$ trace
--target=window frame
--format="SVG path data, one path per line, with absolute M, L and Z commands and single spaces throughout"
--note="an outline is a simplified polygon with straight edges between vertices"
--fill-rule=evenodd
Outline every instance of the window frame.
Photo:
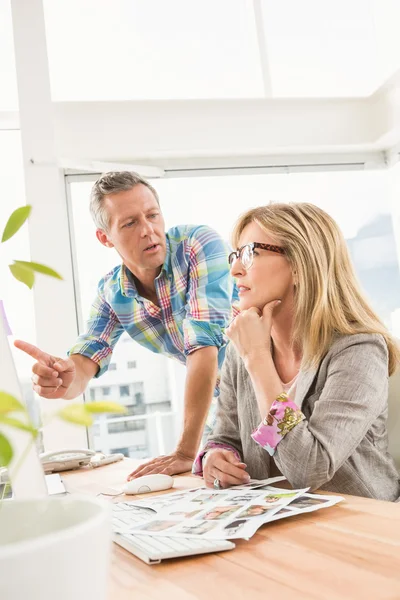
M 199 177 L 212 175 L 222 176 L 243 175 L 263 173 L 316 172 L 346 171 L 365 170 L 365 162 L 343 163 L 340 156 L 332 157 L 332 161 L 323 164 L 301 165 L 301 155 L 298 155 L 298 161 L 293 160 L 290 168 L 283 164 L 265 164 L 264 168 L 258 165 L 251 167 L 217 167 L 210 172 L 210 169 L 174 169 L 165 171 L 165 177 Z M 68 230 L 70 245 L 64 252 L 69 254 L 73 276 L 72 281 L 66 281 L 65 285 L 73 290 L 74 301 L 71 305 L 71 311 L 76 315 L 77 329 L 83 327 L 80 300 L 80 293 L 78 277 L 76 248 L 74 237 L 72 213 L 71 183 L 78 182 L 93 182 L 100 176 L 101 172 L 69 172 L 67 169 L 64 173 L 66 210 L 68 215 L 68 223 L 63 224 Z M 175 415 L 176 423 L 181 423 L 183 411 L 183 399 L 178 397 L 176 387 L 173 394 L 173 400 L 171 411 Z M 41 236 L 40 227 L 30 222 L 29 227 L 29 236 Z M 93 436 L 90 429 L 87 432 L 88 446 L 93 448 Z M 77 433 L 76 439 L 82 444 L 82 435 Z M 173 365 L 170 365 L 172 378 L 174 378 L 174 372 Z M 71 432 L 68 432 L 68 443 L 71 444 Z M 394 168 L 400 172 L 400 161 Z M 84 393 L 84 401 L 90 402 L 90 398 L 86 398 Z M 59 332 L 54 332 L 54 336 L 59 338 Z M 38 323 L 38 327 L 46 325 Z M 75 428 L 78 433 L 80 428 Z M 387 167 L 393 167 L 393 163 Z

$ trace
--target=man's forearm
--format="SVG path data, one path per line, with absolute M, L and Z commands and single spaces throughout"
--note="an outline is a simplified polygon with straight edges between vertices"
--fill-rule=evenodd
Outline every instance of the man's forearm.
M 177 447 L 177 450 L 186 456 L 194 458 L 197 453 L 211 402 L 216 382 L 218 367 L 218 351 L 216 347 L 206 347 L 196 351 L 189 356 L 187 360 L 187 372 L 185 388 L 184 409 L 184 418 L 183 431 Z
M 78 354 L 71 354 L 70 359 L 75 363 L 75 377 L 68 389 L 63 399 L 74 399 L 84 392 L 89 382 L 96 374 L 99 368 L 95 362 L 85 356 Z

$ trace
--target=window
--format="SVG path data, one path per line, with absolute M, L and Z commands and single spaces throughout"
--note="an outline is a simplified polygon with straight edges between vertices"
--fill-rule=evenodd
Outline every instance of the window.
M 95 388 L 90 388 L 90 400 L 93 401 L 95 400 L 96 394 Z
M 130 395 L 129 385 L 122 385 L 124 386 L 120 386 L 119 389 L 120 397 L 126 397 Z
M 235 220 L 244 210 L 271 201 L 312 202 L 328 212 L 336 219 L 347 240 L 358 277 L 373 306 L 388 327 L 394 331 L 394 313 L 400 307 L 399 238 L 395 233 L 393 221 L 394 216 L 391 195 L 395 196 L 395 169 L 382 171 L 303 172 L 287 174 L 232 176 L 163 179 L 153 182 L 157 189 L 168 228 L 179 222 L 203 223 L 207 214 L 207 222 L 228 240 Z M 366 248 L 373 243 L 374 251 L 366 253 Z
M 136 367 L 136 361 L 128 361 L 127 364 L 127 368 L 130 369 L 135 369 Z
M 203 0 L 200 4 L 182 0 L 149 0 L 138 2 L 127 0 L 114 0 L 111 7 L 109 0 L 57 0 L 46 0 L 44 4 L 50 76 L 53 101 L 64 101 L 203 98 L 236 98 L 261 96 L 263 91 L 252 4 L 246 0 Z M 113 85 L 103 85 L 105 72 L 112 73 Z M 71 32 L 75 41 L 71 46 Z
M 117 370 L 117 366 L 116 363 L 110 363 L 109 366 L 108 370 L 111 371 L 115 371 Z
M 209 177 L 167 178 L 152 181 L 159 194 L 167 228 L 180 223 L 207 223 L 228 239 L 235 220 L 246 209 L 270 201 L 306 201 L 314 203 L 329 212 L 339 223 L 348 242 L 358 276 L 373 306 L 392 331 L 400 335 L 400 317 L 396 317 L 400 309 L 400 279 L 397 248 L 400 244 L 400 225 L 397 230 L 390 196 L 395 197 L 392 171 L 352 171 L 303 172 L 287 174 L 231 175 Z M 131 382 L 120 380 L 119 387 L 130 387 L 131 395 L 129 402 L 148 417 L 145 430 L 130 432 L 130 441 L 127 445 L 147 445 L 148 456 L 157 454 L 155 416 L 160 410 L 164 416 L 161 421 L 166 451 L 172 450 L 179 434 L 180 415 L 170 417 L 173 395 L 172 390 L 180 389 L 179 397 L 183 399 L 184 369 L 160 355 L 148 352 L 124 334 L 113 352 L 113 363 L 126 365 L 134 351 L 141 368 L 131 372 Z M 87 313 L 99 278 L 119 262 L 119 257 L 99 244 L 95 237 L 95 230 L 87 210 L 89 193 L 93 183 L 81 180 L 70 182 L 76 245 L 76 263 L 80 281 L 81 305 Z M 375 250 L 369 261 L 366 257 L 365 246 L 373 242 Z M 103 431 L 100 443 L 107 447 L 107 438 Z M 102 377 L 106 383 L 107 374 Z
M 399 0 L 338 0 L 331 2 L 316 0 L 261 0 L 261 16 L 256 15 L 251 0 L 205 0 L 195 3 L 184 0 L 149 0 L 138 2 L 115 0 L 111 11 L 109 0 L 44 0 L 50 77 L 53 101 L 91 101 L 160 99 L 257 98 L 265 95 L 256 26 L 264 33 L 266 47 L 263 59 L 269 65 L 272 94 L 276 97 L 300 97 L 365 96 L 370 94 L 400 67 L 400 44 L 397 25 L 400 21 Z M 113 73 L 113 86 L 103 86 L 103 72 Z M 12 49 L 11 37 L 8 33 L 6 50 Z M 132 70 L 134 64 L 135 77 L 125 76 Z M 7 24 L 11 17 L 6 9 Z M 72 33 L 74 45 L 69 44 Z
M 277 97 L 289 96 L 294 97 L 311 96 L 324 97 L 347 96 L 365 96 L 373 92 L 382 82 L 376 51 L 377 43 L 372 10 L 363 0 L 354 0 L 350 3 L 345 0 L 337 0 L 333 3 L 324 3 L 317 0 L 303 0 L 299 2 L 288 0 L 277 2 L 273 0 L 262 0 L 263 20 L 273 95 Z
M 138 407 L 144 404 L 144 397 L 142 392 L 138 392 L 134 394 L 135 402 Z M 170 404 L 168 401 L 168 405 L 170 408 Z
M 108 424 L 108 433 L 113 434 L 125 432 L 130 431 L 138 431 L 145 430 L 146 424 L 144 420 L 138 421 L 125 421 L 127 420 L 116 423 L 112 423 Z
M 109 396 L 110 394 L 110 387 L 102 387 L 101 390 L 102 395 L 105 396 Z
M 147 457 L 147 449 L 145 445 L 132 445 L 128 447 L 119 448 L 113 449 L 113 453 L 120 453 L 124 454 L 124 456 L 132 458 L 136 458 L 138 459 Z
M 167 412 L 169 408 L 169 404 L 167 403 L 156 403 L 149 405 L 147 412 L 151 414 L 151 413 L 158 412 Z
M 123 447 L 125 448 L 117 448 L 113 449 L 113 453 L 120 453 L 124 455 L 124 456 L 128 458 L 132 456 L 131 455 L 128 447 Z

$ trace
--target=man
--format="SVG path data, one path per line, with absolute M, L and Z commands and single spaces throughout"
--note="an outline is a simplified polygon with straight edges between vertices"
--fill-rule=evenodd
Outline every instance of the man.
M 90 210 L 97 228 L 96 237 L 107 248 L 115 248 L 123 262 L 100 280 L 85 333 L 79 337 L 66 359 L 54 357 L 25 342 L 16 341 L 15 345 L 29 354 L 37 360 L 33 367 L 33 388 L 41 397 L 72 399 L 84 392 L 90 380 L 103 374 L 108 368 L 114 347 L 124 330 L 136 341 L 151 350 L 179 360 L 187 366 L 185 387 L 183 431 L 175 451 L 170 455 L 153 459 L 132 472 L 128 479 L 146 474 L 161 472 L 171 475 L 189 470 L 197 453 L 213 394 L 218 393 L 217 376 L 224 357 L 226 342 L 223 333 L 232 318 L 232 303 L 237 297 L 229 271 L 226 243 L 209 227 L 184 225 L 172 228 L 166 233 L 157 193 L 151 185 L 137 174 L 129 172 L 109 172 L 98 179 L 92 188 Z

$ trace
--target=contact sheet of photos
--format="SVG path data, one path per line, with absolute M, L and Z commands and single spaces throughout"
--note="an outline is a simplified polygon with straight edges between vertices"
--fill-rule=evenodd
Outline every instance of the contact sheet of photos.
M 182 538 L 186 537 L 216 539 L 250 538 L 261 525 L 279 519 L 328 507 L 340 502 L 344 498 L 337 496 L 326 496 L 307 493 L 308 489 L 290 490 L 280 488 L 270 485 L 283 478 L 277 478 L 261 481 L 252 481 L 248 484 L 223 490 L 212 490 L 204 487 L 150 498 L 132 503 L 133 506 L 151 509 L 147 522 L 131 527 L 128 533 L 153 536 L 164 536 Z

